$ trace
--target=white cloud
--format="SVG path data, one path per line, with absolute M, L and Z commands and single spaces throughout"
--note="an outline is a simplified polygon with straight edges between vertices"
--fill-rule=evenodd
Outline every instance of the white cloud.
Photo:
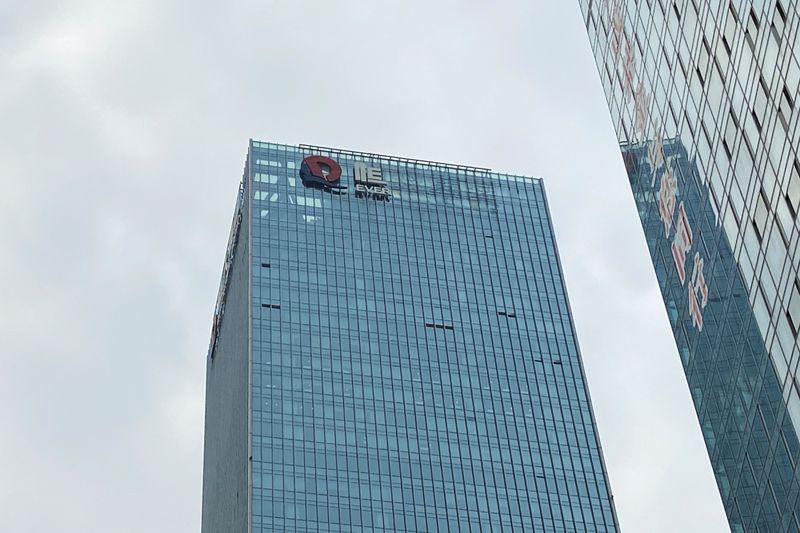
M 248 138 L 321 144 L 477 165 L 545 177 L 577 326 L 620 518 L 624 531 L 723 531 L 727 529 L 620 160 L 576 2 L 287 2 L 167 2 L 82 2 L 5 6 L 0 21 L 0 117 L 0 248 L 0 335 L 4 340 L 0 378 L 0 530 L 84 532 L 198 531 L 199 520 L 205 349 L 232 207 Z

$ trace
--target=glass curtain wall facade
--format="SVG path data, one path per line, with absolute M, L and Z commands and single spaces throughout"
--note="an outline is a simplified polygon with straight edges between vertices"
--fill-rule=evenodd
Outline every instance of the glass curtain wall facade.
M 489 170 L 302 145 L 298 147 L 251 141 L 238 207 L 209 349 L 203 508 L 203 532 L 214 532 L 214 524 L 245 519 L 244 531 L 468 531 L 617 532 L 616 519 L 564 285 L 542 182 L 538 179 L 494 173 Z M 232 406 L 243 400 L 229 388 L 247 390 L 244 410 Z M 246 430 L 223 413 L 245 416 Z M 231 337 L 243 337 L 247 347 L 236 346 Z M 243 470 L 231 456 L 247 457 Z
M 800 478 L 795 470 L 800 457 L 797 430 L 800 425 L 800 385 L 798 381 L 800 306 L 797 214 L 800 209 L 800 179 L 798 159 L 798 113 L 794 112 L 800 80 L 798 4 L 783 0 L 579 0 L 593 51 L 679 351 L 732 531 L 800 531 Z

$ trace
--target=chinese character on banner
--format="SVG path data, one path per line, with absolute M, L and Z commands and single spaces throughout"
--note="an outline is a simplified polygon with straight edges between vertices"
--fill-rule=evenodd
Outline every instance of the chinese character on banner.
M 677 190 L 677 181 L 673 173 L 671 168 L 667 167 L 665 174 L 661 177 L 660 188 L 657 197 L 659 215 L 664 225 L 665 231 L 665 236 L 668 237 L 673 223 L 673 218 L 676 204 Z
M 622 78 L 623 90 L 626 100 L 632 96 L 634 90 L 633 79 L 635 75 L 636 65 L 635 48 L 631 40 L 627 40 L 625 48 L 625 52 L 623 62 L 623 76 Z
M 645 91 L 641 80 L 634 94 L 635 130 L 644 135 L 646 132 L 647 123 L 649 119 L 649 96 Z
M 706 307 L 708 299 L 708 289 L 703 272 L 704 262 L 697 251 L 694 256 L 694 262 L 693 271 L 690 283 L 688 287 L 689 301 L 689 311 L 692 318 L 693 324 L 701 332 L 703 328 L 703 309 Z
M 611 20 L 611 25 L 612 29 L 610 42 L 612 51 L 614 56 L 618 56 L 620 52 L 620 43 L 624 35 L 624 20 L 620 6 L 616 1 L 614 3 Z
M 655 185 L 656 173 L 657 169 L 661 167 L 665 162 L 665 157 L 663 147 L 663 139 L 660 128 L 656 133 L 652 142 L 648 148 L 648 158 L 651 168 L 652 176 L 651 187 Z
M 602 0 L 602 3 L 600 11 L 601 17 L 604 12 L 608 12 L 609 20 L 613 20 L 613 13 L 617 8 L 620 0 Z
M 688 221 L 683 202 L 682 201 L 678 209 L 679 214 L 676 223 L 676 230 L 672 245 L 672 253 L 677 272 L 682 285 L 685 283 L 685 269 L 686 253 L 691 249 L 693 237 L 691 228 Z
M 609 40 L 610 46 L 613 56 L 615 60 L 619 57 L 619 36 L 613 32 L 609 35 Z

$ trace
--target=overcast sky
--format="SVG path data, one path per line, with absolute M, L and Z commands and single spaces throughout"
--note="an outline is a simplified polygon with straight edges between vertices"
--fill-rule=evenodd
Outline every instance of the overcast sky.
M 726 532 L 728 528 L 654 276 L 576 0 L 337 0 L 227 1 L 128 0 L 4 1 L 0 3 L 0 355 L 0 526 L 1 532 L 198 532 L 200 521 L 205 355 L 230 220 L 249 138 L 289 143 L 309 143 L 480 166 L 544 177 L 620 523 L 624 532 Z

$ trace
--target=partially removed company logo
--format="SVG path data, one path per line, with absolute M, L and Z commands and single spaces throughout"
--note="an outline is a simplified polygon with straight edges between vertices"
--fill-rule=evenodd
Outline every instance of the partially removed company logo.
M 380 168 L 370 167 L 362 163 L 356 163 L 354 166 L 354 177 L 356 193 L 356 197 L 367 198 L 388 202 L 392 197 L 392 192 L 386 185 Z
M 341 178 L 342 172 L 341 166 L 333 159 L 319 155 L 304 157 L 300 170 L 300 176 L 304 186 L 318 188 L 325 190 L 344 190 L 347 186 L 340 185 L 339 182 Z

